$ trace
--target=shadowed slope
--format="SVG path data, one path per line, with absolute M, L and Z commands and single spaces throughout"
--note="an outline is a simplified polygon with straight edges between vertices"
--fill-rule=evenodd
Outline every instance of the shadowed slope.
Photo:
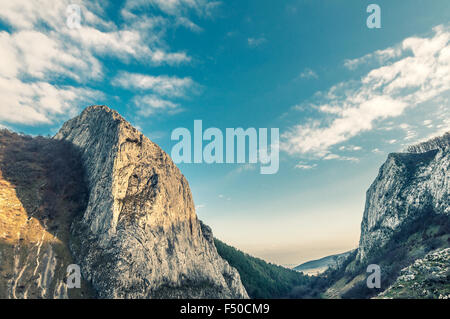
M 65 285 L 66 267 L 73 262 L 68 246 L 70 234 L 70 227 L 73 217 L 83 211 L 87 192 L 83 179 L 83 173 L 77 153 L 70 144 L 41 137 L 34 138 L 0 130 L 0 298 L 50 298 L 85 297 L 89 295 L 88 286 L 84 284 L 85 290 L 75 289 L 68 292 Z

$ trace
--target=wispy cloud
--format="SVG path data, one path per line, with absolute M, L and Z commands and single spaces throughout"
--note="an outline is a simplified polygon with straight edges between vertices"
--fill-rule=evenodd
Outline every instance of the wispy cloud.
M 256 38 L 251 37 L 247 39 L 248 46 L 251 48 L 254 48 L 259 46 L 265 43 L 268 40 L 264 37 L 260 37 Z
M 187 18 L 185 17 L 178 17 L 176 20 L 176 25 L 185 27 L 185 28 L 189 29 L 194 32 L 202 32 L 203 30 L 202 28 Z
M 362 147 L 353 145 L 342 145 L 344 146 L 340 146 L 339 149 L 341 151 L 358 151 L 362 150 Z
M 155 76 L 136 73 L 131 73 L 122 71 L 112 81 L 113 85 L 122 87 L 128 89 L 150 90 L 164 96 L 173 97 L 180 97 L 186 95 L 187 90 L 195 86 L 195 82 L 189 77 L 181 78 L 173 76 Z
M 309 164 L 304 162 L 300 162 L 294 167 L 296 168 L 305 170 L 309 170 L 314 168 L 317 167 L 317 164 L 313 163 L 315 164 Z
M 133 102 L 137 110 L 137 114 L 141 116 L 147 117 L 153 114 L 162 112 L 175 114 L 180 111 L 179 105 L 170 101 L 162 99 L 157 96 L 153 95 L 147 95 L 139 96 L 141 95 L 133 97 Z
M 318 76 L 316 72 L 311 69 L 307 68 L 303 71 L 303 72 L 299 74 L 298 78 L 303 79 L 318 79 Z
M 196 93 L 197 84 L 190 77 L 181 78 L 173 76 L 155 76 L 136 73 L 121 72 L 112 80 L 112 84 L 135 92 L 138 91 L 132 101 L 137 111 L 138 115 L 145 117 L 156 113 L 174 114 L 182 111 L 178 104 L 170 100 L 184 97 L 190 93 Z
M 283 136 L 282 149 L 293 155 L 304 155 L 308 154 L 322 158 L 328 156 L 331 152 L 330 148 L 364 132 L 372 130 L 379 121 L 400 116 L 407 108 L 432 101 L 441 94 L 450 90 L 450 33 L 447 27 L 437 26 L 430 37 L 413 37 L 405 39 L 398 47 L 402 52 L 393 54 L 383 53 L 392 56 L 397 56 L 396 60 L 378 68 L 374 68 L 358 81 L 351 81 L 337 84 L 325 93 L 317 94 L 319 101 L 312 106 L 320 113 L 321 118 L 291 127 Z M 376 53 L 372 58 L 379 59 L 380 53 Z M 380 52 L 392 52 L 388 49 Z
M 188 11 L 193 10 L 199 15 L 204 16 L 209 16 L 220 6 L 221 2 L 217 1 L 199 0 L 127 0 L 125 4 L 125 9 L 128 10 L 143 8 L 147 8 L 150 6 L 157 8 L 163 12 L 169 15 L 177 15 L 179 16 L 187 13 Z
M 354 157 L 342 156 L 337 154 L 331 153 L 330 153 L 323 157 L 324 160 L 338 160 L 345 161 L 358 162 L 359 160 L 358 158 Z
M 344 66 L 352 71 L 362 65 L 377 63 L 380 65 L 384 64 L 390 60 L 394 58 L 399 57 L 402 53 L 402 49 L 400 45 L 392 48 L 388 48 L 383 50 L 378 50 L 372 53 L 370 53 L 362 57 L 354 59 L 348 59 L 344 61 Z

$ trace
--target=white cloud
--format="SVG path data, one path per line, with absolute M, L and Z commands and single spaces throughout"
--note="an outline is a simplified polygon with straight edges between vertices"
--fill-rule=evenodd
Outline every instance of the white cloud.
M 371 130 L 375 120 L 387 118 L 391 116 L 396 116 L 401 114 L 408 104 L 393 99 L 386 96 L 378 96 L 372 95 L 368 100 L 364 101 L 362 96 L 348 97 L 352 99 L 360 100 L 361 104 L 355 105 L 351 102 L 347 101 L 343 101 L 339 109 L 336 109 L 338 117 L 331 121 L 331 124 L 327 126 L 322 126 L 320 122 L 316 121 L 311 124 L 298 125 L 283 135 L 286 141 L 283 145 L 283 149 L 292 154 L 299 153 L 312 153 L 323 154 L 332 146 L 343 142 L 363 131 Z M 334 111 L 327 113 L 336 113 Z
M 299 78 L 304 79 L 318 79 L 318 76 L 316 72 L 311 69 L 307 68 L 299 75 Z
M 122 87 L 128 89 L 150 90 L 164 96 L 173 97 L 181 97 L 187 94 L 187 90 L 195 87 L 195 83 L 190 77 L 181 78 L 173 76 L 172 77 L 166 76 L 155 76 L 136 73 L 120 72 L 112 81 L 113 85 Z
M 359 134 L 373 129 L 380 121 L 400 116 L 406 109 L 432 100 L 450 89 L 450 33 L 447 28 L 440 26 L 435 28 L 432 36 L 428 38 L 413 37 L 406 39 L 398 46 L 402 52 L 397 53 L 396 49 L 392 49 L 394 53 L 384 54 L 391 56 L 398 56 L 397 60 L 387 65 L 373 69 L 359 81 L 352 81 L 336 85 L 324 94 L 316 94 L 320 101 L 313 106 L 321 113 L 323 118 L 303 124 L 299 124 L 289 129 L 283 136 L 282 149 L 291 154 L 311 154 L 317 157 L 326 157 L 330 152 L 330 148 L 337 144 L 342 143 Z M 378 60 L 383 54 L 378 53 L 373 56 Z M 392 52 L 388 49 L 379 52 Z
M 343 146 L 345 145 L 339 147 L 340 152 L 341 151 L 358 151 L 362 150 L 362 147 L 358 146 L 351 145 Z
M 405 131 L 406 133 L 405 140 L 410 140 L 416 137 L 417 135 L 417 133 L 415 131 L 411 130 L 407 130 Z
M 112 84 L 129 90 L 137 90 L 142 91 L 132 99 L 139 115 L 147 117 L 153 114 L 163 112 L 170 115 L 182 111 L 178 104 L 167 99 L 171 99 L 184 97 L 189 93 L 195 92 L 197 85 L 190 77 L 181 78 L 173 76 L 171 77 L 163 75 L 161 76 L 155 76 L 136 73 L 121 72 L 112 80 Z M 151 94 L 146 93 L 151 91 Z
M 401 55 L 402 51 L 397 45 L 396 47 L 383 50 L 378 50 L 372 53 L 366 55 L 362 57 L 354 59 L 348 59 L 344 61 L 344 66 L 352 71 L 362 65 L 371 64 L 375 62 L 380 65 L 384 64 L 390 60 L 397 57 Z
M 410 144 L 417 144 L 423 142 L 424 142 L 433 138 L 441 136 L 448 132 L 450 132 L 450 116 L 446 118 L 442 119 L 442 123 L 436 126 L 437 129 L 423 138 L 417 140 Z M 446 108 L 446 113 L 444 114 L 450 114 L 447 112 L 449 112 L 448 108 Z M 444 115 L 447 116 L 449 115 Z
M 259 46 L 263 44 L 267 41 L 265 37 L 259 37 L 257 38 L 248 38 L 247 40 L 249 47 L 254 48 Z
M 359 160 L 359 159 L 355 157 L 351 157 L 343 156 L 337 154 L 329 153 L 322 158 L 325 160 L 338 160 L 345 161 L 358 162 Z
M 0 41 L 1 45 L 0 54 L 3 57 L 6 68 L 0 71 L 1 76 L 14 77 L 21 75 L 39 79 L 49 79 L 58 76 L 64 76 L 79 81 L 90 78 L 94 79 L 98 79 L 102 74 L 100 62 L 88 52 L 84 52 L 77 47 L 72 47 L 68 48 L 63 42 L 49 35 L 37 31 L 29 30 L 15 32 L 12 35 L 4 31 L 0 32 Z
M 69 86 L 57 86 L 41 81 L 29 83 L 23 82 L 17 79 L 0 77 L 0 121 L 32 125 L 37 124 L 50 124 L 55 120 L 67 115 L 74 116 L 78 111 L 78 106 L 82 103 L 86 105 L 93 104 L 97 104 L 99 98 L 102 99 L 102 93 L 94 90 Z
M 339 155 L 335 154 L 328 154 L 322 159 L 326 160 L 339 159 Z
M 180 26 L 182 26 L 194 32 L 202 32 L 203 30 L 203 29 L 193 22 L 187 18 L 185 17 L 177 17 L 176 20 L 176 24 Z
M 144 9 L 150 6 L 156 7 L 165 13 L 171 15 L 178 15 L 186 14 L 189 10 L 193 10 L 199 15 L 211 15 L 213 10 L 217 8 L 221 3 L 217 1 L 199 0 L 127 0 L 125 6 L 125 10 L 130 10 L 142 8 Z
M 50 123 L 65 113 L 66 118 L 73 109 L 79 110 L 75 104 L 93 100 L 97 101 L 104 96 L 99 92 L 88 88 L 86 83 L 103 80 L 106 66 L 102 63 L 102 58 L 107 57 L 120 60 L 125 63 L 133 62 L 143 65 L 176 65 L 190 61 L 190 57 L 184 52 L 169 52 L 164 41 L 164 30 L 168 22 L 162 17 L 135 16 L 130 12 L 124 14 L 127 23 L 120 27 L 104 17 L 104 5 L 97 1 L 83 1 L 80 5 L 82 14 L 81 27 L 77 29 L 70 29 L 66 24 L 67 14 L 66 10 L 71 0 L 52 1 L 48 0 L 17 0 L 3 2 L 0 14 L 0 20 L 9 26 L 8 31 L 0 31 L 0 57 L 2 64 L 0 71 L 1 108 L 0 121 L 27 124 Z M 184 95 L 183 84 L 173 81 L 173 77 L 166 76 L 166 80 L 159 83 L 154 91 L 166 95 Z M 79 84 L 65 85 L 67 79 L 71 79 Z M 191 29 L 195 29 L 194 25 L 187 25 L 188 21 L 180 20 Z
M 315 164 L 308 164 L 304 162 L 300 162 L 294 167 L 296 168 L 306 170 L 312 169 L 318 166 L 316 165 L 318 164 L 313 163 Z
M 147 117 L 153 114 L 162 112 L 164 111 L 168 113 L 174 113 L 180 111 L 179 105 L 167 100 L 162 99 L 157 96 L 153 95 L 146 95 L 142 96 L 136 96 L 132 99 L 137 109 L 137 114 L 142 116 Z
M 113 55 L 125 59 L 131 57 L 138 59 L 152 57 L 157 50 L 150 49 L 149 44 L 154 44 L 146 34 L 136 29 L 119 29 L 114 23 L 104 20 L 92 10 L 102 14 L 100 6 L 94 2 L 86 1 L 80 5 L 82 15 L 81 28 L 77 29 L 70 29 L 66 24 L 67 14 L 66 10 L 71 1 L 67 0 L 59 1 L 42 0 L 38 1 L 17 0 L 2 6 L 0 17 L 14 28 L 14 33 L 21 31 L 27 31 L 40 32 L 51 37 L 52 42 L 37 33 L 31 34 L 26 39 L 38 42 L 44 40 L 42 47 L 58 48 L 63 47 L 66 54 L 71 54 L 81 46 L 82 51 L 90 50 L 89 54 L 96 53 Z M 24 46 L 28 46 L 29 42 L 23 41 Z M 37 52 L 38 55 L 45 52 Z M 49 26 L 47 28 L 41 25 Z

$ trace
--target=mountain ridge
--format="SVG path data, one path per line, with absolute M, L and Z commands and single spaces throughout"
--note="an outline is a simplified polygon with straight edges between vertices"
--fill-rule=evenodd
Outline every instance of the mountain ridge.
M 345 253 L 347 257 L 328 256 L 296 267 L 330 259 L 337 264 L 314 278 L 268 263 L 241 252 L 215 239 L 211 229 L 198 219 L 188 182 L 167 154 L 157 145 L 147 138 L 115 111 L 105 106 L 90 106 L 76 117 L 66 122 L 53 139 L 25 136 L 0 129 L 0 298 L 246 298 L 250 297 L 265 298 L 348 298 L 430 296 L 450 298 L 445 288 L 449 281 L 447 262 L 450 242 L 449 173 L 450 134 L 411 146 L 408 152 L 389 154 L 378 175 L 368 190 L 361 228 L 360 244 L 357 250 Z M 365 286 L 366 268 L 369 263 L 379 264 L 382 270 L 382 289 L 370 290 Z M 66 268 L 72 262 L 81 265 L 82 289 L 68 289 Z M 408 290 L 415 286 L 408 281 L 411 274 L 426 293 L 418 295 Z M 428 271 L 430 265 L 438 265 L 439 271 Z

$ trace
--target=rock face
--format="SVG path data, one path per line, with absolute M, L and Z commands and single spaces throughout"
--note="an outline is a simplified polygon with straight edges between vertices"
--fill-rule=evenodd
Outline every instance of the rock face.
M 82 217 L 72 224 L 73 237 L 71 249 L 76 262 L 80 265 L 83 277 L 91 283 L 99 298 L 248 298 L 237 271 L 217 254 L 209 227 L 202 226 L 195 213 L 193 200 L 187 181 L 166 153 L 135 129 L 116 112 L 105 106 L 90 106 L 77 117 L 65 123 L 54 139 L 72 142 L 79 149 L 85 169 L 89 191 L 87 207 Z
M 378 176 L 367 192 L 365 209 L 361 227 L 361 234 L 357 258 L 361 260 L 365 259 L 372 249 L 383 246 L 392 236 L 398 227 L 422 213 L 431 210 L 438 214 L 450 215 L 450 199 L 449 195 L 450 183 L 449 167 L 450 163 L 450 134 L 446 132 L 444 136 L 408 148 L 408 153 L 391 153 L 380 169 Z

